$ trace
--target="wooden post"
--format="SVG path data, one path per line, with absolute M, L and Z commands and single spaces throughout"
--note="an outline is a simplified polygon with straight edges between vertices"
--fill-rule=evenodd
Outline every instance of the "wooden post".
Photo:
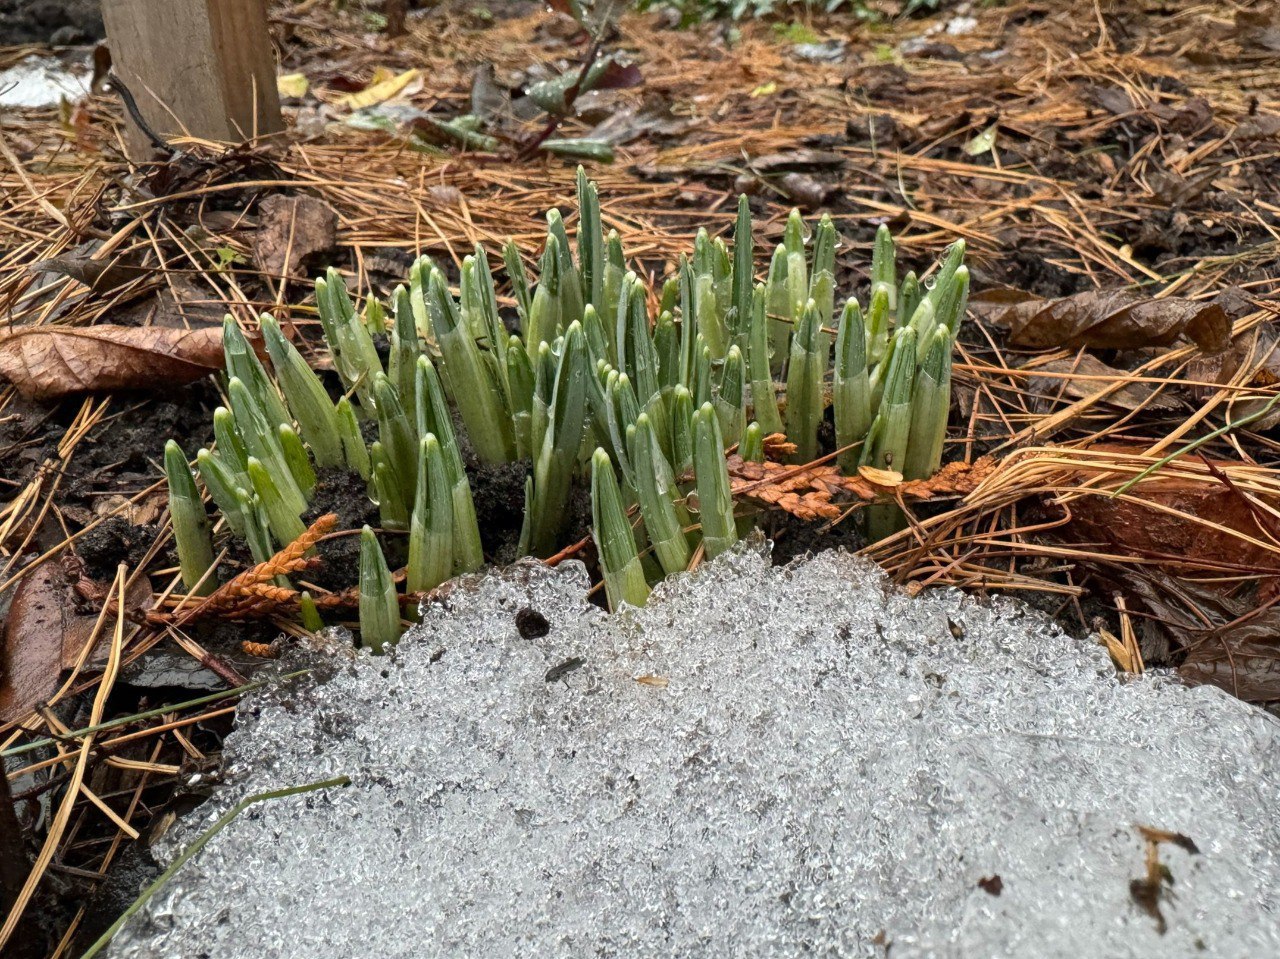
M 146 122 L 163 138 L 187 135 L 212 140 L 236 142 L 283 130 L 276 84 L 276 71 L 267 25 L 266 0 L 103 0 L 103 14 L 114 71 L 133 95 Z M 135 158 L 151 157 L 153 151 L 145 134 L 129 119 L 127 146 Z

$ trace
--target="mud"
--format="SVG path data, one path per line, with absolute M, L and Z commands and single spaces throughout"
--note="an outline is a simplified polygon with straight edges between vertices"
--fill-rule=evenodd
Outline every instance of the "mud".
M 110 581 L 115 574 L 118 565 L 123 562 L 134 568 L 141 562 L 161 531 L 156 525 L 135 525 L 123 517 L 112 517 L 89 531 L 78 540 L 76 550 L 78 556 L 85 562 L 87 577 L 100 581 Z
M 302 519 L 309 525 L 321 516 L 330 513 L 338 515 L 337 530 L 359 530 L 366 524 L 376 528 L 380 525 L 377 507 L 369 497 L 365 481 L 354 471 L 341 468 L 319 470 L 311 508 Z M 322 566 L 306 573 L 306 581 L 332 591 L 340 591 L 353 585 L 359 565 L 360 544 L 357 536 L 341 536 L 323 541 L 316 547 L 324 562 Z M 383 536 L 382 542 L 394 569 L 396 549 L 404 552 L 403 537 Z
M 515 560 L 524 512 L 525 480 L 532 466 L 527 459 L 505 464 L 487 465 L 472 461 L 466 463 L 482 543 L 486 557 L 501 563 Z

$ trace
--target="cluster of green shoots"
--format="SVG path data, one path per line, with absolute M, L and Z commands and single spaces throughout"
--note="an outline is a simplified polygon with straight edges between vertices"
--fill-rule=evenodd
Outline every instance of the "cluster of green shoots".
M 346 467 L 364 478 L 384 529 L 408 532 L 407 592 L 423 592 L 484 562 L 471 491 L 454 429 L 454 411 L 482 464 L 529 461 L 519 552 L 545 558 L 561 548 L 572 486 L 590 483 L 594 540 L 610 606 L 644 604 L 653 582 L 730 548 L 753 520 L 735 513 L 725 450 L 736 445 L 743 460 L 763 461 L 765 436 L 784 432 L 801 464 L 818 456 L 818 431 L 830 402 L 842 469 L 873 466 L 921 479 L 939 468 L 949 409 L 952 346 L 969 290 L 962 243 L 953 244 L 927 290 L 912 272 L 897 280 L 893 239 L 883 226 L 876 237 L 867 310 L 852 298 L 835 313 L 836 230 L 824 216 L 807 243 L 800 214 L 793 210 L 763 282 L 757 282 L 750 208 L 742 197 L 731 247 L 702 230 L 674 276 L 653 294 L 627 265 L 619 235 L 603 233 L 597 189 L 579 169 L 575 243 L 558 211 L 552 209 L 536 282 L 531 282 L 513 243 L 503 250 L 520 332 L 507 331 L 487 257 L 481 248 L 462 262 L 456 297 L 441 269 L 423 256 L 385 306 L 371 296 L 360 313 L 335 270 L 316 281 L 317 310 L 344 394 L 336 401 L 269 314 L 260 319 L 274 379 L 229 317 L 224 326 L 228 405 L 214 412 L 215 448 L 196 455 L 198 475 L 232 531 L 260 563 L 301 534 L 320 467 Z M 184 583 L 192 592 L 212 588 L 213 551 L 206 514 L 183 452 L 171 441 L 166 450 L 173 522 Z M 393 578 L 372 529 L 362 530 L 360 621 L 364 643 L 377 649 L 399 637 L 400 612 Z M 899 522 L 891 505 L 868 509 L 869 534 L 881 536 Z M 304 593 L 304 621 L 317 619 Z M 377 345 L 387 337 L 385 367 Z

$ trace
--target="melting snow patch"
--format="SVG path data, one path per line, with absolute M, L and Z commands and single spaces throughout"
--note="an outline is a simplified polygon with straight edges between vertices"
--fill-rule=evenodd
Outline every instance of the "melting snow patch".
M 0 73 L 0 107 L 20 107 L 37 108 L 57 105 L 64 98 L 74 102 L 88 94 L 88 72 L 83 68 L 70 68 L 54 57 L 30 56 Z
M 1280 724 L 1212 688 L 1188 689 L 1165 677 L 1119 681 L 1101 648 L 1074 640 L 1015 602 L 982 603 L 942 590 L 908 599 L 869 564 L 836 552 L 775 569 L 760 549 L 742 549 L 656 590 L 648 607 L 608 617 L 587 602 L 583 567 L 525 564 L 460 582 L 388 658 L 324 662 L 327 681 L 254 696 L 240 707 L 240 726 L 228 743 L 230 783 L 158 850 L 168 859 L 245 794 L 349 774 L 352 786 L 252 806 L 200 852 L 116 939 L 116 957 L 585 956 L 881 956 L 906 957 L 1255 956 L 1280 954 Z M 1160 847 L 1176 893 L 1158 903 L 1168 930 L 1134 900 L 1131 882 L 1146 875 L 1138 823 L 1188 834 L 1201 852 Z M 550 632 L 519 630 L 531 609 L 547 619 Z

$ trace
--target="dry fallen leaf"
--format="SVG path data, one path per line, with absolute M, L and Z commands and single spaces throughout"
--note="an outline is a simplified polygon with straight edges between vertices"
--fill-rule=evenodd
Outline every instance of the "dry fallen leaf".
M 1087 291 L 1062 298 L 1046 300 L 1024 291 L 1005 288 L 986 291 L 971 298 L 970 309 L 987 323 L 1009 329 L 1009 342 L 1017 347 L 1048 348 L 1130 349 L 1168 345 L 1182 338 L 1193 342 L 1208 354 L 1228 348 L 1231 322 L 1221 304 L 1174 297 L 1151 299 L 1125 291 Z
M 47 563 L 24 578 L 13 600 L 0 649 L 0 723 L 7 723 L 24 715 L 35 705 L 43 701 L 56 690 L 61 670 L 63 651 L 62 615 L 68 605 L 66 595 L 69 588 L 57 565 Z
M 39 567 L 23 579 L 14 597 L 0 642 L 0 724 L 21 718 L 55 692 L 61 683 L 63 671 L 72 667 L 79 660 L 99 617 L 100 603 L 86 603 L 69 581 L 65 568 L 52 561 Z M 151 585 L 146 577 L 138 577 L 126 593 L 125 602 L 127 612 L 149 608 L 152 595 Z M 98 656 L 91 655 L 86 661 L 87 668 L 96 669 L 101 663 L 100 649 L 104 638 L 110 636 L 110 625 L 115 614 L 113 601 L 107 615 L 109 620 L 97 641 Z M 89 581 L 81 584 L 81 591 L 97 591 L 104 597 L 109 594 L 111 584 Z
M 304 263 L 309 256 L 331 250 L 336 242 L 337 213 L 321 199 L 305 195 L 292 196 L 274 195 L 263 200 L 259 207 L 259 226 L 254 238 L 254 258 L 262 272 L 278 278 L 287 271 L 293 277 L 305 276 Z
M 750 162 L 751 169 L 760 174 L 780 173 L 787 171 L 813 171 L 844 168 L 849 160 L 842 154 L 833 151 L 805 148 L 798 148 L 785 152 L 754 157 Z
M 473 75 L 470 97 L 470 114 L 484 121 L 503 116 L 510 110 L 511 96 L 509 90 L 498 82 L 494 66 L 491 62 L 485 61 L 477 66 Z
M 776 184 L 791 201 L 801 208 L 808 210 L 819 208 L 839 189 L 838 185 L 824 182 L 805 173 L 789 172 L 782 175 Z
M 858 475 L 874 485 L 892 489 L 902 484 L 904 477 L 900 472 L 880 469 L 860 464 L 857 469 Z
M 1247 620 L 1238 625 L 1224 624 L 1217 633 L 1195 644 L 1177 671 L 1189 683 L 1214 685 L 1247 701 L 1272 702 L 1280 699 L 1280 647 L 1276 640 L 1280 620 L 1272 606 L 1255 620 Z M 1249 610 L 1243 609 L 1237 619 L 1248 617 Z
M 1175 474 L 1156 473 L 1124 498 L 1104 494 L 1075 497 L 1070 502 L 1070 522 L 1052 532 L 1051 537 L 1077 544 L 1096 544 L 1115 554 L 1156 559 L 1168 571 L 1176 575 L 1197 573 L 1205 562 L 1247 568 L 1255 575 L 1280 569 L 1280 557 L 1266 544 L 1274 540 L 1270 515 L 1226 482 L 1195 482 Z M 1091 451 L 1115 451 L 1118 457 L 1140 453 L 1142 446 L 1114 443 L 1094 443 Z M 1206 459 L 1207 466 L 1224 477 L 1236 463 Z M 1079 479 L 1082 484 L 1088 479 L 1083 473 Z
M 128 258 L 116 255 L 101 259 L 93 258 L 102 244 L 98 241 L 92 241 L 68 251 L 60 256 L 34 263 L 28 268 L 33 272 L 45 272 L 68 276 L 98 293 L 108 292 L 152 272 Z
M 142 390 L 156 391 L 185 385 L 224 367 L 221 327 L 186 329 L 102 325 L 83 329 L 47 326 L 26 328 L 0 339 L 0 376 L 8 380 L 26 398 L 52 400 L 75 393 Z
M 1147 628 L 1173 640 L 1186 654 L 1177 672 L 1190 684 L 1211 684 L 1249 702 L 1273 702 L 1280 699 L 1280 606 L 1260 602 L 1260 595 L 1226 596 L 1221 589 L 1186 577 L 1173 576 L 1159 566 L 1113 565 L 1095 568 L 1105 581 L 1119 588 L 1149 615 Z
M 1228 384 L 1240 376 L 1247 386 L 1254 389 L 1266 389 L 1280 383 L 1280 339 L 1269 327 L 1260 326 L 1234 340 L 1229 349 L 1221 353 L 1193 358 L 1184 375 L 1187 380 L 1202 383 L 1188 387 L 1193 400 L 1202 401 L 1217 393 L 1217 387 L 1209 384 Z M 1239 397 L 1230 406 L 1230 420 L 1240 420 L 1261 410 L 1269 403 L 1269 398 L 1263 395 Z M 1250 423 L 1250 431 L 1263 432 L 1275 428 L 1280 422 L 1280 409 L 1274 408 Z
M 410 85 L 421 79 L 421 72 L 415 68 L 391 76 L 385 68 L 379 68 L 374 77 L 374 82 L 362 90 L 340 97 L 337 105 L 352 110 L 363 109 L 385 101 L 408 91 Z
M 1140 664 L 1121 640 L 1108 630 L 1101 628 L 1098 632 L 1100 643 L 1107 651 L 1116 669 L 1123 673 L 1135 674 L 1141 672 Z
M 1028 380 L 1028 390 L 1038 399 L 1046 400 L 1059 399 L 1070 401 L 1078 400 L 1119 383 L 1125 384 L 1107 394 L 1104 400 L 1106 404 L 1128 411 L 1144 408 L 1156 411 L 1179 409 L 1180 405 L 1168 387 L 1158 394 L 1156 384 L 1130 381 L 1130 374 L 1105 364 L 1090 354 L 1081 354 L 1074 357 L 1052 360 L 1038 365 L 1028 372 L 1036 373 Z M 1050 373 L 1062 375 L 1050 376 L 1042 375 Z
M 309 88 L 308 78 L 303 73 L 291 73 L 277 76 L 277 88 L 279 96 L 289 98 L 300 98 L 305 96 Z

